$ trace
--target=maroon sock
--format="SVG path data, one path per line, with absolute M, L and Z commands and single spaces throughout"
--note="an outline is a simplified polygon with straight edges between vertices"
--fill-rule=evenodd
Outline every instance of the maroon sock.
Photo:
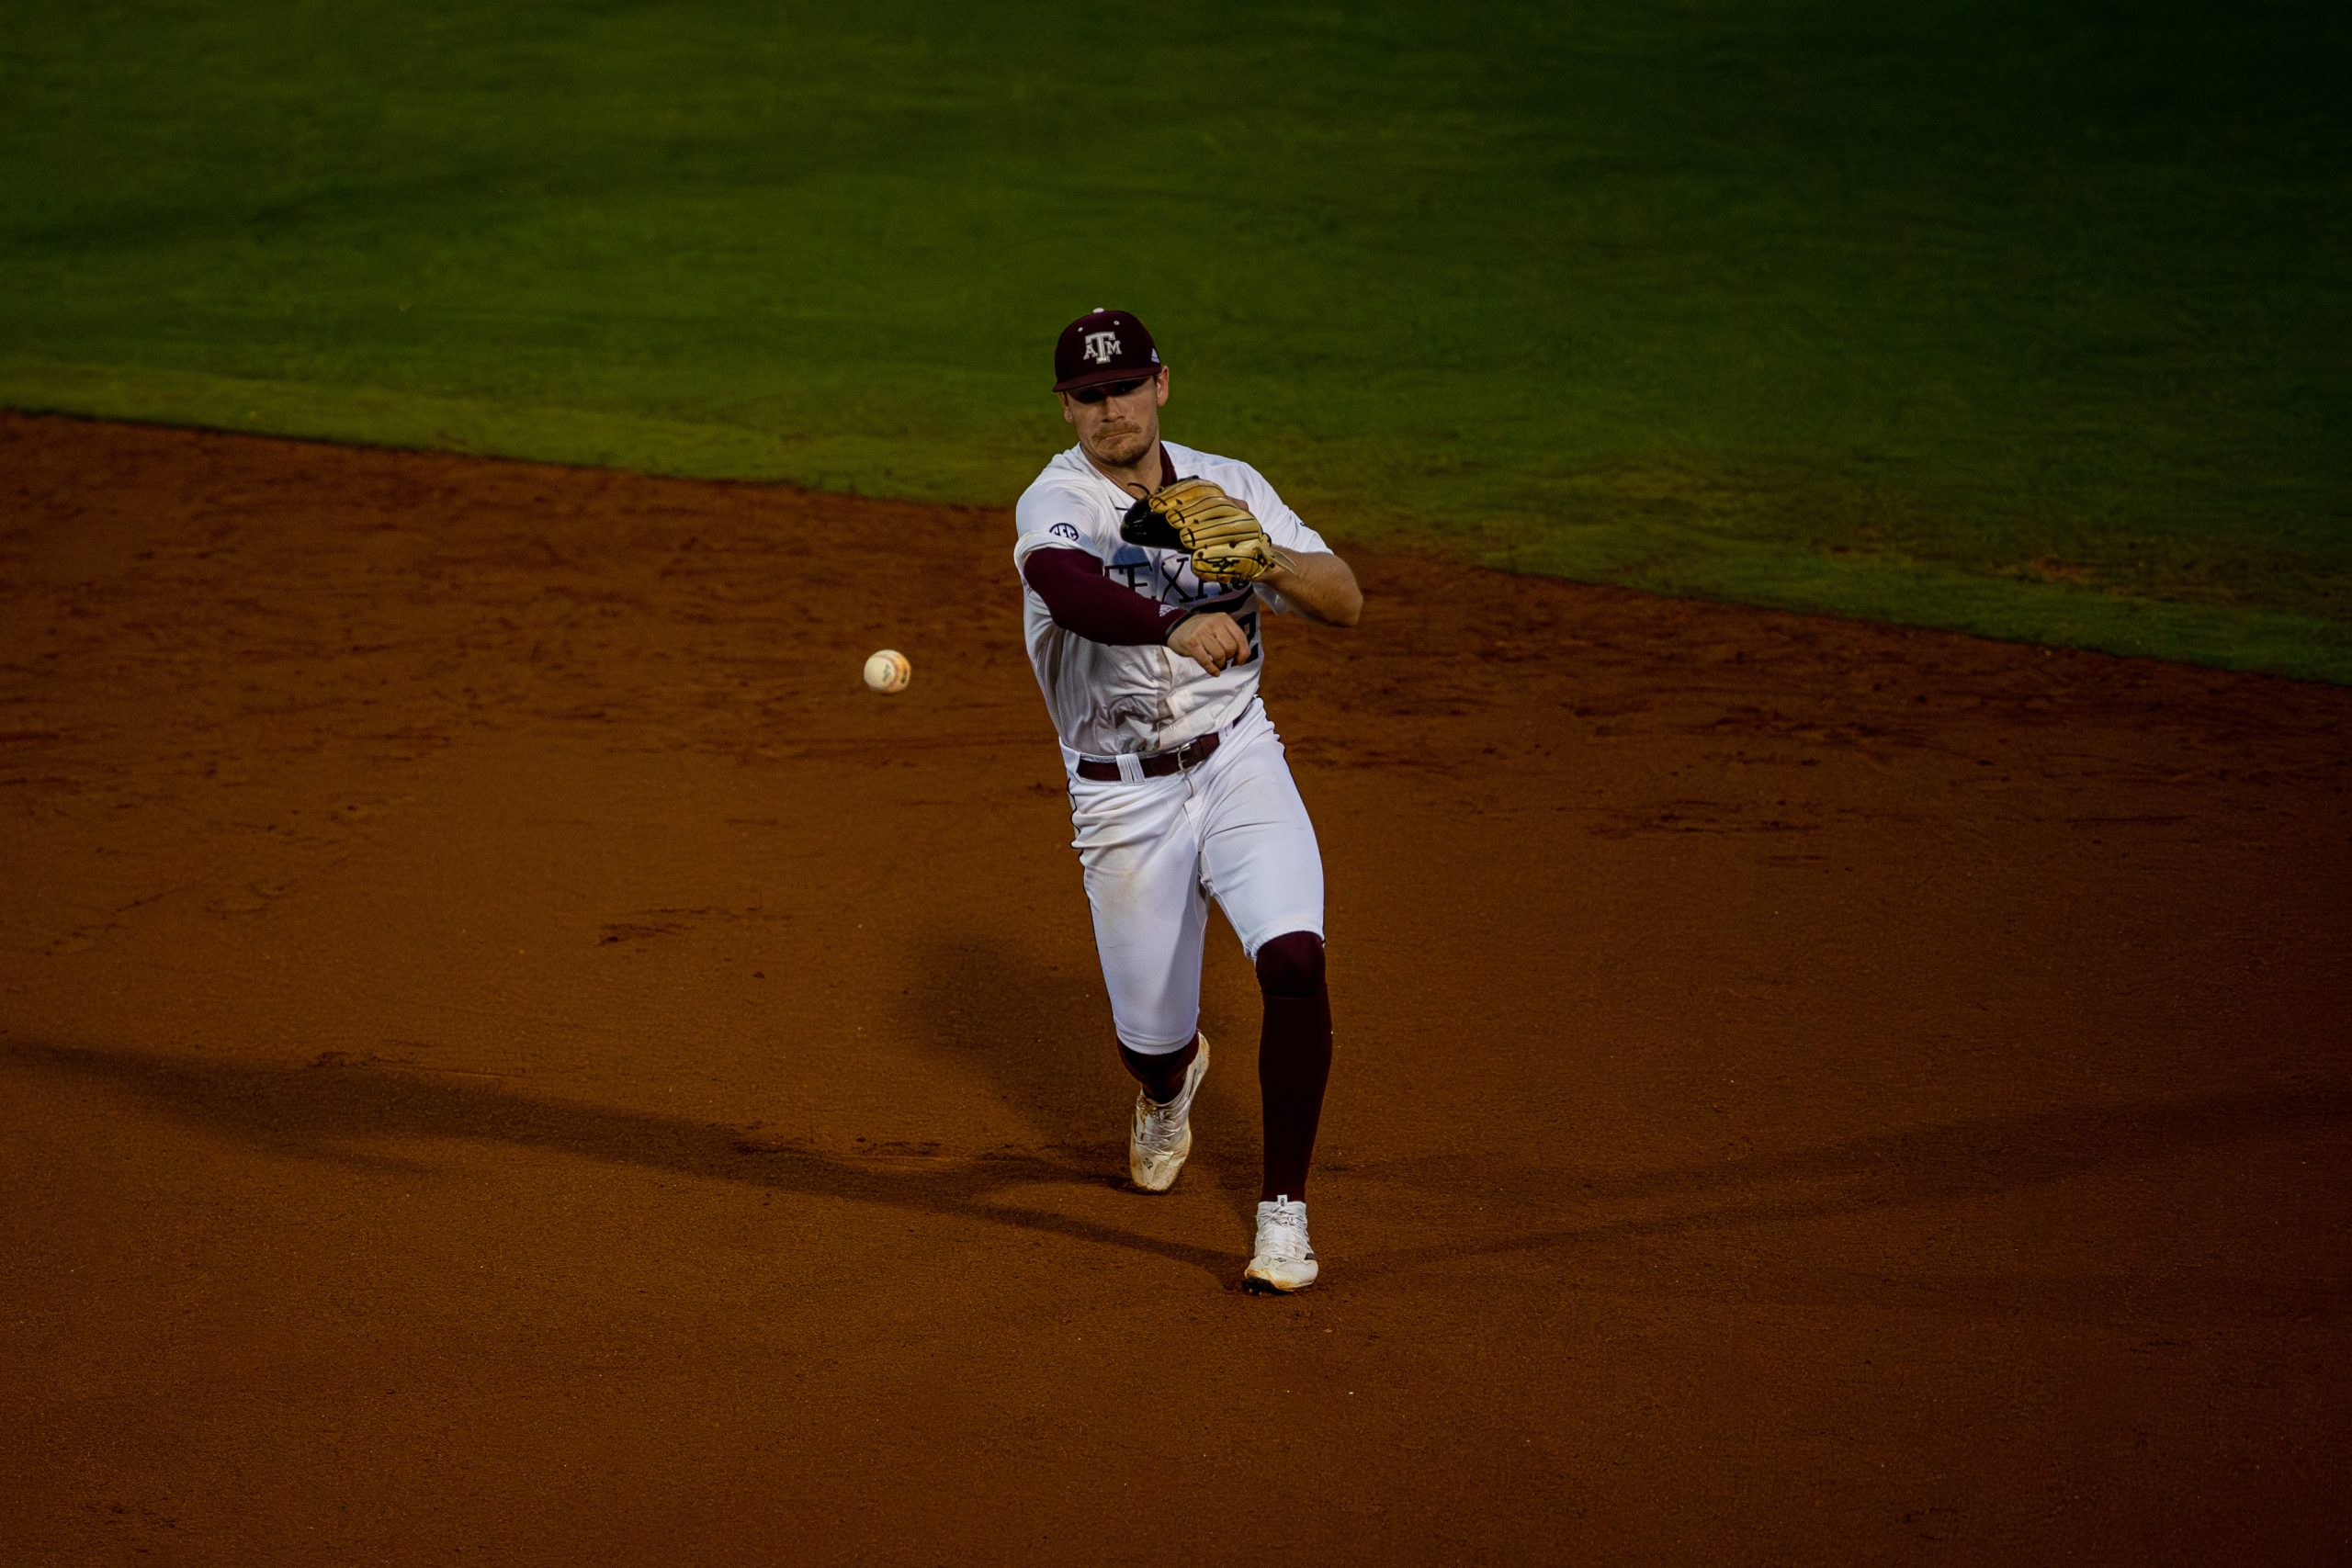
M 1142 1087 L 1147 1097 L 1159 1104 L 1174 1099 L 1182 1089 L 1184 1075 L 1198 1054 L 1198 1034 L 1174 1052 L 1152 1055 L 1135 1052 L 1121 1043 L 1118 1049 L 1124 1067 Z
M 1290 932 L 1263 943 L 1256 959 L 1264 1008 L 1259 1064 L 1265 1148 L 1261 1201 L 1281 1197 L 1303 1201 L 1333 1053 L 1332 1030 L 1321 939 L 1310 932 Z

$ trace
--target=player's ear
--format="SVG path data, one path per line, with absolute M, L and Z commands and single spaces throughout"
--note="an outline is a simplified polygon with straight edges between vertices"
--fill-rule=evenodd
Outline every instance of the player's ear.
M 1057 393 L 1061 408 L 1061 412 L 1066 423 L 1075 424 L 1076 421 L 1073 400 L 1067 392 Z
M 1164 364 L 1157 370 L 1156 406 L 1164 406 L 1168 400 L 1170 386 L 1170 368 Z

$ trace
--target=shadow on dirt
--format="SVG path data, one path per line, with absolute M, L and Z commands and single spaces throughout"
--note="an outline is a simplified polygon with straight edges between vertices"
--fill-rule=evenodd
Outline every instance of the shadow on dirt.
M 1124 1170 L 1124 1104 L 1106 1003 L 1093 972 L 1091 948 L 1067 954 L 1067 961 L 1050 969 L 1009 937 L 974 936 L 961 931 L 919 936 L 910 946 L 917 978 L 909 990 L 906 1034 L 948 1065 L 978 1077 L 1047 1142 L 1091 1156 L 1115 1152 L 1105 1171 Z M 942 1075 L 943 1092 L 954 1081 Z
M 5 1056 L 12 1069 L 103 1083 L 174 1117 L 273 1153 L 368 1167 L 408 1163 L 366 1148 L 372 1140 L 460 1139 L 502 1144 L 787 1192 L 951 1214 L 1192 1264 L 1225 1283 L 1232 1260 L 1225 1252 L 1128 1232 L 1009 1201 L 1010 1190 L 1036 1185 L 1101 1187 L 1107 1179 L 1101 1150 L 1020 1149 L 931 1155 L 885 1146 L 849 1154 L 751 1137 L 739 1128 L 525 1095 L 493 1082 L 457 1079 L 396 1064 L 355 1064 L 331 1057 L 302 1066 L 232 1064 L 130 1051 L 17 1043 Z M 2199 1149 L 2341 1126 L 2352 1119 L 2352 1088 L 2320 1086 L 2215 1093 L 2133 1103 L 2062 1108 L 1893 1131 L 1803 1150 L 1608 1179 L 1573 1171 L 1490 1170 L 1480 1178 L 1487 1208 L 1523 1228 L 1510 1236 L 1363 1253 L 1349 1260 L 1351 1282 L 1510 1254 L 1587 1251 L 1602 1269 L 1636 1240 L 1888 1210 L 1930 1209 L 2048 1185 L 2099 1169 L 2172 1158 Z M 1091 1107 L 1092 1087 L 1055 1053 L 1082 1054 L 1084 1040 L 1059 1041 L 1034 1059 L 1009 1052 L 995 1067 L 1005 1093 L 1046 1121 Z M 1358 1166 L 1355 1180 L 1453 1190 L 1460 1171 L 1419 1161 Z
M 272 1153 L 366 1167 L 395 1167 L 410 1163 L 368 1151 L 368 1140 L 458 1139 L 506 1145 L 788 1192 L 966 1217 L 1157 1256 L 1200 1268 L 1223 1282 L 1234 1271 L 1228 1253 L 1136 1234 L 1019 1204 L 1000 1195 L 1025 1186 L 1102 1186 L 1102 1167 L 1016 1148 L 933 1156 L 885 1145 L 872 1152 L 835 1153 L 794 1141 L 754 1138 L 739 1128 L 525 1095 L 492 1082 L 451 1077 L 391 1063 L 351 1063 L 333 1055 L 303 1066 L 232 1064 L 122 1050 L 16 1043 L 5 1058 L 17 1069 L 105 1083 L 169 1115 Z
M 1499 1170 L 1485 1180 L 1483 1196 L 1495 1210 L 1535 1224 L 1510 1237 L 1394 1250 L 1359 1259 L 1355 1271 L 1366 1277 L 1475 1258 L 1544 1251 L 1618 1254 L 1639 1239 L 1842 1216 L 1873 1211 L 1939 1208 L 2045 1187 L 2102 1169 L 2174 1159 L 2204 1149 L 2335 1128 L 2352 1121 L 2352 1087 L 2318 1085 L 2225 1091 L 2119 1104 L 2041 1108 L 2011 1115 L 1904 1128 L 1809 1148 L 1605 1179 L 1573 1171 Z M 1369 1163 L 1356 1168 L 1361 1179 L 1442 1190 L 1459 1184 L 1458 1170 L 1444 1161 Z
M 1126 1132 L 1136 1085 L 1117 1065 L 1116 1039 L 1091 945 L 1076 949 L 1052 968 L 1043 965 L 1007 937 L 975 937 L 960 927 L 915 942 L 919 981 L 910 989 L 907 1034 L 957 1066 L 978 1075 L 1036 1130 L 1046 1146 L 1099 1170 L 1106 1184 L 1126 1189 Z M 1254 1074 L 1256 992 L 1251 981 L 1246 998 L 1252 1035 L 1221 1028 L 1202 1108 L 1204 1130 L 1187 1169 L 1187 1180 L 1197 1187 L 1205 1176 L 1246 1227 L 1255 1213 L 1260 1164 L 1257 1089 Z M 1227 931 L 1220 916 L 1210 932 L 1213 941 Z

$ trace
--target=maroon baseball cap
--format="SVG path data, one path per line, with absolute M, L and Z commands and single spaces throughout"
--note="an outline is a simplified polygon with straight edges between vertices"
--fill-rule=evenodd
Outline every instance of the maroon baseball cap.
M 1071 322 L 1061 333 L 1055 351 L 1056 392 L 1063 392 L 1102 383 L 1152 376 L 1161 366 L 1152 335 L 1138 319 L 1126 311 L 1097 309 Z

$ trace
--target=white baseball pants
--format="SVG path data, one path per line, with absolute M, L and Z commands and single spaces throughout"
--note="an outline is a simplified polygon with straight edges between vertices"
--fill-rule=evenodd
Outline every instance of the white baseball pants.
M 1283 747 L 1262 705 L 1256 704 L 1226 732 L 1216 752 L 1197 768 L 1133 783 L 1069 778 L 1072 815 L 1102 969 L 1119 1040 L 1132 1051 L 1151 1055 L 1182 1049 L 1196 1032 L 1207 900 L 1214 897 L 1253 961 L 1263 942 L 1292 931 L 1324 934 L 1324 877 L 1314 829 L 1287 766 Z

